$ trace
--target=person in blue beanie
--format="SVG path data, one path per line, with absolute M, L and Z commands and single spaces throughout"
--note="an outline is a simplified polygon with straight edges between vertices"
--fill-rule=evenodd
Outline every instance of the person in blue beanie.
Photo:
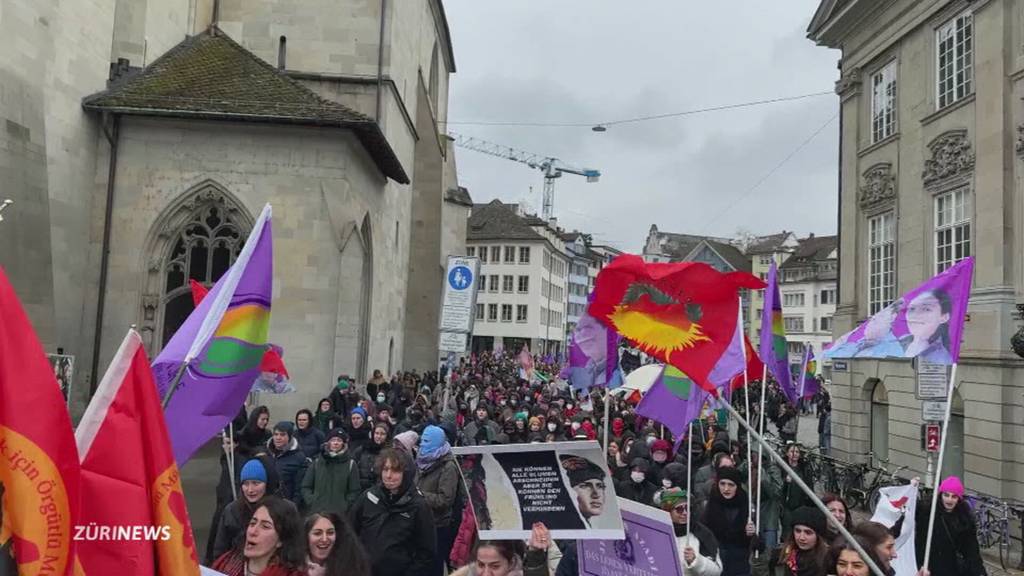
M 241 542 L 252 516 L 266 496 L 274 494 L 278 489 L 278 478 L 272 462 L 267 456 L 260 456 L 247 461 L 240 471 L 241 486 L 236 499 L 225 507 L 218 524 L 212 550 L 207 552 L 207 558 L 218 558 Z
M 345 427 L 349 437 L 349 446 L 354 451 L 361 449 L 365 444 L 369 442 L 372 434 L 372 426 L 368 421 L 367 411 L 362 406 L 357 406 L 350 411 L 349 424 Z

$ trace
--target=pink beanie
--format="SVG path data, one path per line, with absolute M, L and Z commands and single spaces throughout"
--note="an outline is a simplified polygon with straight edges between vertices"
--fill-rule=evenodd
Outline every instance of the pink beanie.
M 964 487 L 960 479 L 955 476 L 949 476 L 942 481 L 939 487 L 939 491 L 951 493 L 962 499 L 964 495 Z

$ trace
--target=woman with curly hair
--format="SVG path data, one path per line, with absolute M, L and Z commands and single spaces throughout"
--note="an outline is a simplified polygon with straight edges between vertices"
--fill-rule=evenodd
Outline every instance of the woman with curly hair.
M 248 525 L 245 536 L 241 543 L 218 558 L 212 567 L 228 576 L 249 576 L 255 574 L 262 576 L 305 576 L 301 521 L 295 506 L 291 502 L 275 497 L 267 497 L 255 511 Z
M 344 576 L 350 574 L 370 574 L 371 570 L 368 556 L 348 522 L 343 516 L 331 512 L 326 513 L 314 513 L 307 517 L 305 527 L 307 560 L 306 569 L 308 576 Z

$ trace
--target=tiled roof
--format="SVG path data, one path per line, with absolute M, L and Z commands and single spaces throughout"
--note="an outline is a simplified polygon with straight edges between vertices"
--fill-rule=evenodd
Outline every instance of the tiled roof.
M 474 207 L 473 202 L 468 190 L 464 187 L 452 188 L 446 191 L 445 198 L 446 201 L 472 208 Z
M 503 204 L 500 200 L 496 199 L 487 204 L 475 204 L 468 222 L 467 241 L 494 240 L 520 240 L 543 241 L 544 237 L 533 229 L 525 218 L 518 216 L 510 205 Z
M 324 99 L 242 47 L 215 27 L 206 32 L 186 39 L 142 70 L 113 84 L 105 91 L 86 97 L 83 102 L 84 109 L 126 114 L 308 125 L 351 129 L 370 154 L 382 173 L 400 183 L 409 183 L 409 178 L 387 140 L 374 120 L 341 104 Z
M 707 242 L 734 270 L 741 271 L 750 272 L 752 268 L 750 259 L 738 248 L 730 244 L 724 243 L 709 239 Z
M 791 233 L 786 231 L 777 234 L 769 235 L 756 238 L 747 248 L 746 253 L 749 254 L 770 253 L 778 251 Z
M 838 236 L 822 236 L 820 237 L 812 236 L 801 240 L 800 239 L 799 244 L 794 252 L 779 268 L 791 268 L 803 266 L 817 262 L 829 260 L 830 254 L 838 248 Z

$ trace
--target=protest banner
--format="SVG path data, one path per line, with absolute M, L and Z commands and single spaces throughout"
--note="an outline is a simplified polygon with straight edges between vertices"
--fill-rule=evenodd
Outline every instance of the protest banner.
M 659 509 L 647 506 L 622 498 L 617 499 L 623 523 L 625 538 L 620 540 L 591 540 L 578 542 L 579 576 L 618 576 L 624 574 L 636 576 L 683 576 L 673 525 L 669 513 Z
M 919 567 L 917 563 L 915 551 L 916 529 L 916 509 L 918 501 L 918 487 L 914 485 L 887 486 L 880 489 L 880 497 L 871 520 L 890 528 L 902 520 L 902 526 L 895 540 L 894 548 L 896 555 L 890 564 L 895 572 L 895 576 L 917 576 Z
M 606 465 L 604 455 L 597 441 L 471 446 L 454 448 L 453 453 L 458 459 L 477 521 L 480 538 L 484 540 L 528 539 L 534 522 L 544 522 L 554 539 L 622 539 L 624 534 L 612 480 Z

